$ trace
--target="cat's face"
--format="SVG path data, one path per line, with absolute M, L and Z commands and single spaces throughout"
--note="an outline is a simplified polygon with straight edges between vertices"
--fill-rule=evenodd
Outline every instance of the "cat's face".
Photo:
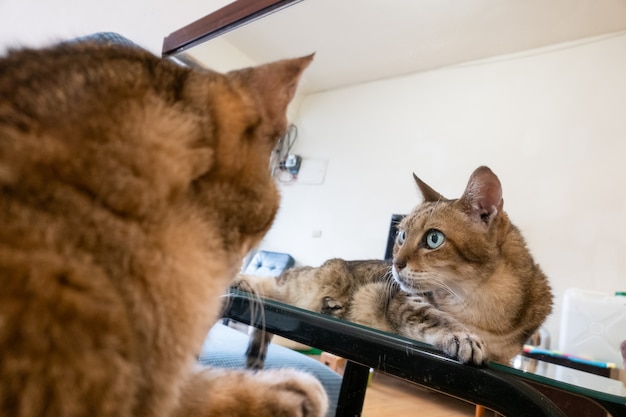
M 502 200 L 500 183 L 496 176 L 487 167 L 480 167 L 472 175 L 463 196 L 455 201 L 446 199 L 416 177 L 416 181 L 424 197 L 424 202 L 400 222 L 394 248 L 393 276 L 405 291 L 412 293 L 425 292 L 441 289 L 460 295 L 475 288 L 493 272 L 497 255 L 497 219 L 502 218 Z

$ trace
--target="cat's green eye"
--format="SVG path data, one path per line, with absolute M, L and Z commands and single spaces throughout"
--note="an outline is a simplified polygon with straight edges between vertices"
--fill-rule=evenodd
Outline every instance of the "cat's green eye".
M 403 245 L 406 239 L 406 232 L 403 230 L 402 230 L 397 233 L 397 235 L 396 240 L 398 245 L 401 246 Z
M 425 245 L 430 249 L 435 249 L 439 247 L 444 243 L 445 239 L 445 235 L 441 231 L 435 230 L 431 230 L 426 234 L 425 239 Z

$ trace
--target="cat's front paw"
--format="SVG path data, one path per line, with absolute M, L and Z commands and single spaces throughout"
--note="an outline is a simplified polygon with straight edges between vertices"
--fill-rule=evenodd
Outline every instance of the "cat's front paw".
M 261 417 L 279 416 L 294 417 L 321 417 L 326 414 L 328 407 L 328 400 L 327 395 L 321 383 L 312 375 L 288 369 L 259 371 L 256 377 L 265 382 L 264 387 L 267 391 L 262 404 L 254 415 Z
M 433 345 L 441 350 L 447 355 L 458 360 L 463 364 L 483 365 L 487 363 L 488 359 L 486 345 L 477 335 L 467 332 L 453 332 L 447 334 L 438 342 Z
M 255 372 L 240 370 L 217 368 L 201 368 L 192 374 L 183 388 L 179 408 L 170 416 L 175 417 L 277 417 L 324 417 L 328 408 L 328 397 L 321 383 L 311 374 L 291 369 L 276 369 Z
M 330 315 L 336 317 L 341 318 L 344 309 L 342 304 L 338 301 L 331 297 L 325 296 L 322 301 L 323 302 L 321 312 L 323 314 Z

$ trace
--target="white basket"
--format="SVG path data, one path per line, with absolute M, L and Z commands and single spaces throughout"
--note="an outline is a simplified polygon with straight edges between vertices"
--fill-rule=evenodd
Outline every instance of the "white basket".
M 618 367 L 623 367 L 623 359 L 621 355 L 620 348 L 622 341 L 626 340 L 626 296 L 616 296 L 605 293 L 572 288 L 566 290 L 564 297 L 559 338 L 559 351 L 596 360 L 614 363 Z

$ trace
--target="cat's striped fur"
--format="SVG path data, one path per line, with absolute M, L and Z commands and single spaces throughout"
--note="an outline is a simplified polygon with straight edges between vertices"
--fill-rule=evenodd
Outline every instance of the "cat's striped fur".
M 328 405 L 324 387 L 311 375 L 287 369 L 259 373 L 212 368 L 196 369 L 196 357 L 210 327 L 217 321 L 221 295 L 233 279 L 244 254 L 257 244 L 270 227 L 279 204 L 279 196 L 268 169 L 270 153 L 287 126 L 285 114 L 301 74 L 313 58 L 309 56 L 221 74 L 185 68 L 134 47 L 94 42 L 72 42 L 41 50 L 15 50 L 0 59 L 0 377 L 0 417 L 173 417 L 186 416 L 217 417 L 324 416 Z
M 400 222 L 392 264 L 377 260 L 363 261 L 348 261 L 333 259 L 316 268 L 304 267 L 287 270 L 278 278 L 241 276 L 238 285 L 256 292 L 263 296 L 430 343 L 463 362 L 479 364 L 489 359 L 507 363 L 521 350 L 524 342 L 535 332 L 551 311 L 552 294 L 546 277 L 530 255 L 520 231 L 512 224 L 504 211 L 500 181 L 488 168 L 480 167 L 472 174 L 462 198 L 447 200 L 415 176 L 416 182 L 425 200 Z M 258 335 L 252 338 L 250 355 L 258 352 L 261 339 Z M 262 359 L 249 358 L 249 364 L 254 367 L 262 366 Z

